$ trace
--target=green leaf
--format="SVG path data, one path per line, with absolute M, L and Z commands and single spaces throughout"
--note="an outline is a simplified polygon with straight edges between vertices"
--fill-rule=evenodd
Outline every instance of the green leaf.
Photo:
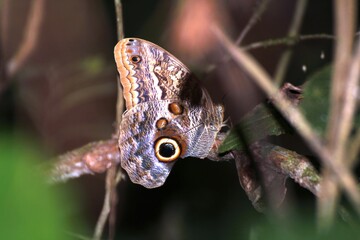
M 329 103 L 331 88 L 331 81 L 332 69 L 331 64 L 321 69 L 317 72 L 315 74 L 311 75 L 304 85 L 303 92 L 303 99 L 301 103 L 300 107 L 305 116 L 319 135 L 324 135 L 326 129 L 329 116 Z M 358 111 L 355 115 L 355 127 L 360 128 L 360 115 Z
M 248 144 L 260 140 L 268 136 L 277 136 L 285 133 L 291 131 L 284 119 L 282 118 L 271 104 L 262 103 L 258 105 L 241 120 L 235 127 L 231 129 L 230 133 L 219 148 L 219 153 L 223 153 L 232 150 L 244 150 L 247 143 Z
M 325 131 L 328 119 L 329 111 L 330 82 L 331 78 L 332 71 L 331 66 L 327 66 L 310 76 L 304 85 L 303 92 L 303 99 L 301 103 L 300 108 L 305 116 L 311 124 L 314 129 L 322 136 Z
M 50 239 L 55 240 L 70 239 L 70 236 L 66 234 L 66 231 L 70 231 L 74 224 L 69 222 L 69 219 L 66 219 L 64 214 L 70 210 L 69 199 L 73 199 L 63 192 L 60 193 L 48 185 L 43 177 L 39 167 L 41 156 L 34 146 L 24 139 L 7 134 L 2 131 L 0 138 L 0 180 L 0 239 L 10 239 L 15 240 L 30 239 L 45 240 Z M 80 226 L 76 223 L 75 226 Z
M 241 122 L 235 126 L 219 148 L 219 153 L 223 153 L 232 150 L 244 150 L 246 145 L 255 141 L 260 140 L 268 136 L 277 136 L 289 132 L 290 129 L 285 121 L 277 112 L 271 104 L 260 104 L 243 118 Z M 310 76 L 303 88 L 303 98 L 299 106 L 301 110 L 313 127 L 320 135 L 324 134 L 327 124 L 329 112 L 329 103 L 331 76 L 331 66 L 327 66 Z M 360 129 L 360 114 L 358 110 L 355 116 L 355 127 Z

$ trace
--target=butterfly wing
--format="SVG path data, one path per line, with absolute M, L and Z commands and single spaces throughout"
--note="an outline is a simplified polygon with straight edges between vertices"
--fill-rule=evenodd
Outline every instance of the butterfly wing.
M 152 43 L 141 39 L 133 38 L 129 39 L 124 39 L 115 46 L 115 58 L 120 76 L 120 80 L 123 87 L 123 92 L 126 103 L 126 107 L 128 110 L 140 103 L 168 99 L 173 99 L 188 98 L 191 94 L 190 87 L 196 87 L 196 82 L 187 80 L 191 77 L 190 72 L 186 66 L 167 51 Z
M 161 186 L 165 181 L 176 159 L 191 156 L 201 158 L 205 158 L 213 145 L 215 137 L 221 126 L 223 118 L 223 108 L 213 104 L 206 91 L 202 89 L 199 83 L 191 74 L 187 67 L 172 55 L 157 45 L 141 39 L 132 38 L 120 41 L 115 48 L 115 58 L 120 76 L 120 80 L 123 87 L 127 111 L 123 114 L 119 132 L 119 144 L 121 156 L 121 165 L 127 172 L 131 180 L 148 188 Z

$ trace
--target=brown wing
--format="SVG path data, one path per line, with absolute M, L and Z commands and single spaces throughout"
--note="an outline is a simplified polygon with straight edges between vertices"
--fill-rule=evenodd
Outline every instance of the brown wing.
M 154 44 L 144 40 L 136 38 L 128 38 L 122 40 L 115 46 L 114 53 L 117 66 L 120 76 L 120 80 L 123 87 L 123 92 L 126 103 L 126 107 L 128 110 L 138 104 L 144 102 L 169 99 L 180 99 L 189 98 L 191 94 L 195 94 L 194 87 L 197 88 L 197 81 L 194 81 L 187 67 L 176 58 L 168 52 L 160 47 Z

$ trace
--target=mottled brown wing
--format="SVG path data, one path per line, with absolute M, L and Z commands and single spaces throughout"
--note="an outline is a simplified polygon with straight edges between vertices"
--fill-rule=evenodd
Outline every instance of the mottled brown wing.
M 121 165 L 127 172 L 132 182 L 140 184 L 148 188 L 160 187 L 164 183 L 177 159 L 191 156 L 201 158 L 207 157 L 214 144 L 215 138 L 221 127 L 223 119 L 223 106 L 216 105 L 212 102 L 205 89 L 201 88 L 198 81 L 191 75 L 187 67 L 167 51 L 156 45 L 141 39 L 130 38 L 120 41 L 115 48 L 115 58 L 120 76 L 121 83 L 124 89 L 124 95 L 127 109 L 122 116 L 119 132 L 118 142 L 120 151 Z
M 120 74 L 120 80 L 123 87 L 123 92 L 126 103 L 127 110 L 135 106 L 140 103 L 159 100 L 172 99 L 189 98 L 192 93 L 188 92 L 192 89 L 188 84 L 193 84 L 195 88 L 198 81 L 186 81 L 191 77 L 190 72 L 187 67 L 176 58 L 168 52 L 160 47 L 150 42 L 141 39 L 133 38 L 128 38 L 120 41 L 115 47 L 114 52 L 118 70 Z

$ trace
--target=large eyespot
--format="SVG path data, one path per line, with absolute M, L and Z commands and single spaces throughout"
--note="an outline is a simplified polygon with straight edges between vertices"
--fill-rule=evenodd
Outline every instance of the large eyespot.
M 158 160 L 164 162 L 170 162 L 176 160 L 180 155 L 181 151 L 180 146 L 177 141 L 173 139 L 165 137 L 158 139 L 155 144 L 155 154 Z
M 131 59 L 132 63 L 139 63 L 141 61 L 141 57 L 138 55 L 134 55 L 136 56 L 132 56 Z

